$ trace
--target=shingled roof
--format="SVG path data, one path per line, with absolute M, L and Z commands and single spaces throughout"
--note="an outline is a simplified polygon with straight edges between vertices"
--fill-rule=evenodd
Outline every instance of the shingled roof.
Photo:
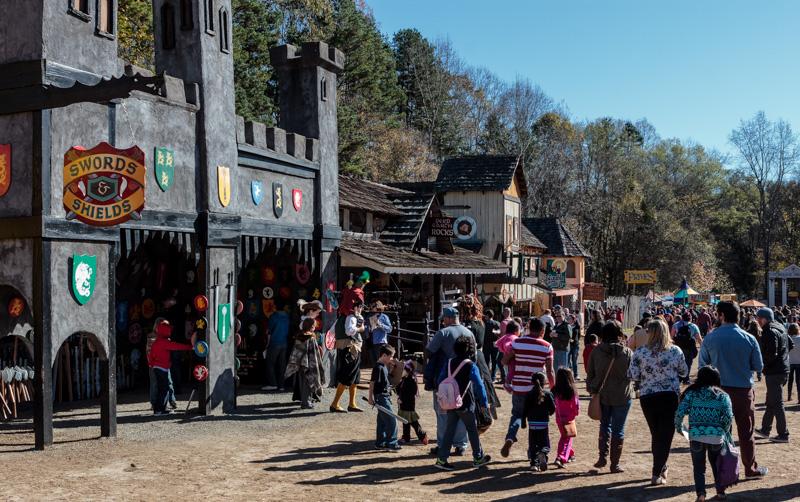
M 433 199 L 433 194 L 423 194 L 412 193 L 408 194 L 398 194 L 390 196 L 392 204 L 403 214 L 390 218 L 380 236 L 380 241 L 397 246 L 410 248 L 414 246 L 426 217 L 430 209 Z
M 521 245 L 524 246 L 534 248 L 545 249 L 548 247 L 540 240 L 523 224 L 521 225 L 520 240 Z
M 413 192 L 366 180 L 340 175 L 339 180 L 339 206 L 368 211 L 381 215 L 400 216 L 406 214 L 392 204 L 391 197 L 413 195 Z
M 548 255 L 555 256 L 592 257 L 591 255 L 583 249 L 581 245 L 557 218 L 524 218 L 522 221 L 523 226 L 529 230 L 538 240 L 546 246 Z
M 438 192 L 457 191 L 502 191 L 507 189 L 511 186 L 515 173 L 522 178 L 522 170 L 516 171 L 519 164 L 518 156 L 501 156 L 481 155 L 479 156 L 467 156 L 451 158 L 444 161 L 438 175 L 435 186 Z M 522 181 L 520 189 L 524 190 L 524 178 Z

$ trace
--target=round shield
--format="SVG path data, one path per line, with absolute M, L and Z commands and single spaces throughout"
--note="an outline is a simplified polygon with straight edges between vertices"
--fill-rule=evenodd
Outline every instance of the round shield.
M 20 297 L 13 297 L 8 304 L 8 314 L 13 318 L 18 318 L 23 312 L 25 305 L 24 300 Z
M 287 287 L 283 287 L 279 288 L 279 296 L 283 299 L 289 299 L 291 295 L 291 288 Z
M 237 332 L 235 335 L 235 344 L 237 348 L 241 345 L 242 341 L 242 336 Z
M 274 292 L 272 288 L 270 287 L 264 287 L 262 290 L 262 294 L 263 298 L 269 300 L 273 298 L 274 296 Z
M 253 323 L 252 323 L 248 325 L 247 329 L 247 333 L 249 337 L 254 337 L 256 336 L 258 332 L 258 328 L 257 324 Z
M 241 314 L 244 310 L 244 305 L 242 301 L 237 299 L 236 304 L 235 312 L 237 316 Z
M 252 289 L 248 289 L 247 293 L 247 297 L 248 299 L 252 299 L 254 296 L 254 291 Z
M 208 376 L 208 369 L 203 365 L 195 365 L 193 372 L 193 376 L 198 382 L 202 382 L 206 380 Z
M 275 279 L 275 268 L 268 266 L 262 267 L 262 282 L 269 285 L 273 283 Z
M 201 358 L 207 357 L 208 352 L 209 348 L 206 342 L 202 341 L 197 341 L 194 346 L 194 351 L 195 355 Z
M 234 331 L 235 333 L 239 333 L 241 329 L 242 324 L 240 320 L 237 318 L 235 321 L 234 327 Z
M 204 331 L 207 329 L 208 323 L 207 319 L 205 317 L 201 317 L 195 320 L 195 329 L 199 331 Z
M 295 275 L 298 283 L 302 285 L 307 284 L 310 278 L 310 271 L 309 267 L 305 264 L 299 264 L 295 266 Z
M 142 316 L 146 319 L 151 319 L 154 315 L 156 310 L 155 303 L 152 299 L 148 298 L 142 302 Z
M 193 305 L 195 309 L 199 312 L 205 312 L 208 308 L 209 303 L 207 298 L 204 295 L 200 294 L 194 298 Z
M 241 363 L 239 359 L 240 358 L 235 358 L 235 368 L 237 372 L 240 369 Z
M 129 342 L 133 344 L 137 344 L 141 341 L 142 337 L 142 329 L 140 323 L 134 323 L 129 326 L 128 331 L 128 338 Z

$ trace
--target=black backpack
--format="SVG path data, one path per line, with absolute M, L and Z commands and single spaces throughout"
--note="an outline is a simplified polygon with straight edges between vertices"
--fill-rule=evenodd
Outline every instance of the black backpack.
M 674 340 L 675 345 L 679 347 L 684 353 L 692 354 L 696 349 L 696 344 L 691 332 L 690 325 L 685 322 L 677 331 Z

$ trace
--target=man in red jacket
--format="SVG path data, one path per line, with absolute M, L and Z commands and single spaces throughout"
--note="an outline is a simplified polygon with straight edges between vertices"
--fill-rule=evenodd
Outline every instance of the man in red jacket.
M 148 356 L 148 365 L 153 370 L 152 373 L 156 378 L 157 390 L 157 398 L 153 403 L 154 415 L 164 415 L 169 414 L 167 407 L 167 402 L 169 382 L 168 378 L 171 365 L 171 357 L 170 352 L 177 350 L 193 350 L 192 345 L 174 342 L 170 340 L 172 328 L 168 321 L 162 320 L 155 326 L 156 339 L 150 349 Z

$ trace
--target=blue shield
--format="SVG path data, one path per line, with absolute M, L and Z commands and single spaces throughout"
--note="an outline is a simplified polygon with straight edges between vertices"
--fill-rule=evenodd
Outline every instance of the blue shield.
M 253 180 L 255 181 L 251 181 L 251 193 L 253 202 L 257 207 L 262 202 L 264 195 L 263 185 L 261 181 L 257 181 Z

